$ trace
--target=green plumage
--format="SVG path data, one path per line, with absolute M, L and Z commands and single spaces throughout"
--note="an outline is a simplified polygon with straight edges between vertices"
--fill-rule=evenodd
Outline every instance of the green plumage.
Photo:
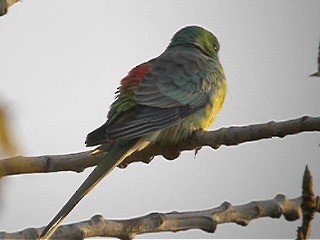
M 108 121 L 110 124 L 117 120 L 120 115 L 121 117 L 121 114 L 131 110 L 132 109 L 134 109 L 136 105 L 136 103 L 134 100 L 134 91 L 132 90 L 122 90 L 121 96 L 120 94 L 118 98 L 113 104 L 112 103 L 111 109 L 108 115 Z
M 159 56 L 134 68 L 129 72 L 128 76 L 121 80 L 121 85 L 118 89 L 116 99 L 109 110 L 107 122 L 87 136 L 86 142 L 87 146 L 102 145 L 97 148 L 108 152 L 92 173 L 85 181 L 57 215 L 48 225 L 41 235 L 42 239 L 50 236 L 58 225 L 75 206 L 100 180 L 129 155 L 146 147 L 151 143 L 165 144 L 167 145 L 174 144 L 188 137 L 196 129 L 207 129 L 213 122 L 222 107 L 226 93 L 226 82 L 222 67 L 219 62 L 217 53 L 220 47 L 217 39 L 212 33 L 200 27 L 190 26 L 180 30 L 175 34 L 166 50 Z

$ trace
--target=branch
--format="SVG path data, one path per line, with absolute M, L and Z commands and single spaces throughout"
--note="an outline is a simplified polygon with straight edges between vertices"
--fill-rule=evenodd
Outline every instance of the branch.
M 156 143 L 142 150 L 131 155 L 118 166 L 122 168 L 133 162 L 141 162 L 148 163 L 157 155 L 162 155 L 167 159 L 172 160 L 178 157 L 181 151 L 188 150 L 198 150 L 203 146 L 209 146 L 217 150 L 222 145 L 230 146 L 242 143 L 277 137 L 282 138 L 286 136 L 311 131 L 320 131 L 320 117 L 311 117 L 306 116 L 296 119 L 279 122 L 272 121 L 267 123 L 237 127 L 222 128 L 214 131 L 197 131 L 188 139 L 179 143 L 175 146 L 164 146 Z M 32 157 L 27 157 L 19 156 L 0 160 L 0 168 L 6 175 L 10 175 L 30 173 L 39 173 L 63 171 L 70 171 L 81 172 L 86 168 L 96 165 L 103 157 L 105 153 L 90 155 L 91 151 L 61 155 L 48 155 Z
M 168 231 L 173 232 L 194 229 L 200 229 L 209 233 L 214 233 L 218 224 L 231 223 L 235 223 L 242 226 L 247 226 L 251 220 L 265 217 L 278 218 L 282 216 L 288 221 L 294 221 L 300 218 L 302 214 L 301 205 L 302 201 L 302 197 L 290 199 L 280 194 L 273 199 L 261 201 L 254 201 L 243 205 L 233 206 L 229 203 L 225 202 L 220 206 L 215 208 L 199 211 L 160 213 L 153 213 L 137 218 L 122 220 L 111 220 L 105 219 L 100 215 L 95 215 L 89 220 L 60 226 L 52 237 L 55 239 L 82 239 L 92 237 L 113 237 L 121 239 L 132 239 L 137 235 L 148 233 L 163 232 Z M 40 234 L 44 227 L 39 228 L 29 228 L 18 232 L 12 233 L 0 232 L 0 239 L 36 239 Z M 320 204 L 315 211 L 320 212 Z
M 303 217 L 302 226 L 298 228 L 297 233 L 297 239 L 300 240 L 309 239 L 311 232 L 311 227 L 312 221 L 314 218 L 314 213 L 320 208 L 320 204 L 319 197 L 314 198 L 313 183 L 313 178 L 309 169 L 307 165 L 303 176 L 302 191 L 302 199 L 301 208 L 303 213 Z
M 10 7 L 17 2 L 21 0 L 0 0 L 0 16 L 2 16 L 6 14 L 7 14 L 8 10 L 9 6 Z

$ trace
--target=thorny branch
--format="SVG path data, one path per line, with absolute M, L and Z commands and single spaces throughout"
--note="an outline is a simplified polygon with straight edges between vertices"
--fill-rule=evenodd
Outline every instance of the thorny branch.
M 141 151 L 133 154 L 127 158 L 118 166 L 122 168 L 133 162 L 141 162 L 148 163 L 157 155 L 162 155 L 167 159 L 172 160 L 178 157 L 181 151 L 199 149 L 204 146 L 209 146 L 217 150 L 222 145 L 230 146 L 242 143 L 275 137 L 283 137 L 294 134 L 311 131 L 320 131 L 320 117 L 311 117 L 306 116 L 296 119 L 279 122 L 272 121 L 267 123 L 236 127 L 223 128 L 213 131 L 197 131 L 188 139 L 175 146 L 164 146 L 156 143 Z M 19 156 L 0 160 L 0 169 L 6 175 L 10 175 L 30 173 L 57 172 L 58 171 L 71 171 L 80 172 L 87 168 L 95 165 L 104 157 L 104 153 L 92 155 L 90 150 L 85 152 L 61 155 L 48 155 L 32 157 L 27 157 Z
M 178 231 L 193 229 L 201 229 L 208 232 L 214 232 L 218 224 L 233 222 L 245 226 L 253 219 L 264 217 L 278 218 L 283 215 L 288 222 L 301 218 L 303 210 L 303 217 L 307 216 L 304 205 L 307 200 L 315 203 L 313 207 L 313 212 L 320 212 L 320 203 L 312 194 L 306 195 L 306 189 L 300 198 L 288 199 L 282 195 L 278 195 L 273 199 L 262 201 L 256 201 L 239 206 L 234 206 L 226 202 L 219 207 L 201 211 L 187 212 L 155 213 L 133 219 L 121 220 L 108 220 L 100 216 L 95 216 L 89 220 L 78 223 L 61 226 L 55 233 L 54 238 L 80 239 L 97 236 L 107 236 L 122 239 L 132 239 L 137 235 L 151 232 Z M 156 144 L 127 158 L 120 167 L 124 167 L 133 162 L 141 161 L 149 164 L 154 155 L 162 155 L 168 159 L 174 159 L 178 157 L 181 151 L 199 149 L 203 146 L 209 146 L 217 150 L 222 145 L 237 145 L 241 143 L 276 137 L 280 137 L 310 131 L 320 131 L 320 117 L 306 117 L 280 122 L 272 122 L 239 127 L 230 127 L 208 132 L 204 131 L 196 131 L 191 138 L 174 146 L 160 146 Z M 72 154 L 31 157 L 16 157 L 0 160 L 0 170 L 7 175 L 30 173 L 65 171 L 69 170 L 79 172 L 83 171 L 87 167 L 94 166 L 105 154 L 90 155 L 91 151 Z M 37 238 L 44 228 L 29 228 L 19 232 L 11 233 L 4 232 L 0 233 L 0 238 L 23 239 Z
M 113 237 L 121 239 L 132 239 L 137 235 L 149 233 L 171 231 L 171 232 L 182 231 L 192 229 L 199 229 L 211 233 L 215 232 L 218 224 L 229 223 L 235 223 L 244 226 L 248 225 L 251 220 L 264 217 L 279 218 L 283 215 L 286 220 L 291 221 L 297 220 L 301 217 L 302 213 L 301 209 L 302 197 L 291 199 L 286 198 L 284 195 L 279 194 L 273 199 L 261 201 L 255 201 L 245 204 L 237 206 L 232 206 L 229 202 L 225 202 L 220 206 L 215 208 L 199 211 L 185 212 L 153 213 L 137 218 L 122 220 L 112 220 L 104 219 L 101 215 L 97 215 L 86 221 L 60 226 L 52 237 L 55 239 L 82 239 L 92 237 Z M 36 239 L 42 231 L 43 227 L 39 228 L 29 228 L 18 232 L 12 233 L 0 232 L 0 239 Z M 316 211 L 320 213 L 320 206 L 318 205 Z

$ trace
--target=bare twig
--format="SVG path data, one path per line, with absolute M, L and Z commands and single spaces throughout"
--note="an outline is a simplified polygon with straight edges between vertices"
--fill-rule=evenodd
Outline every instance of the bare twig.
M 302 187 L 302 199 L 301 208 L 303 213 L 303 217 L 302 226 L 298 228 L 297 233 L 297 238 L 298 240 L 302 240 L 309 239 L 311 231 L 311 227 L 312 221 L 314 218 L 314 214 L 319 208 L 320 204 L 319 199 L 318 197 L 314 198 L 313 183 L 313 178 L 309 169 L 307 165 L 304 172 Z
M 82 239 L 92 237 L 113 237 L 121 239 L 132 239 L 137 235 L 159 232 L 169 231 L 173 232 L 194 229 L 199 229 L 211 233 L 215 232 L 218 224 L 229 223 L 235 223 L 244 226 L 248 225 L 251 220 L 264 217 L 279 218 L 282 216 L 289 221 L 293 221 L 298 219 L 302 216 L 301 209 L 302 197 L 290 199 L 280 194 L 273 199 L 261 201 L 255 201 L 245 204 L 237 206 L 232 206 L 229 202 L 224 202 L 221 206 L 214 208 L 200 211 L 184 212 L 158 213 L 152 213 L 138 218 L 122 220 L 108 220 L 99 215 L 94 216 L 89 220 L 71 224 L 60 226 L 52 237 L 59 239 Z M 11 233 L 1 232 L 0 239 L 36 239 L 42 231 L 43 227 L 40 228 L 29 228 L 19 232 Z M 319 205 L 316 211 L 320 212 Z
M 199 149 L 203 146 L 209 146 L 217 150 L 222 145 L 230 146 L 242 143 L 275 137 L 283 138 L 284 136 L 310 131 L 320 131 L 320 117 L 310 117 L 306 116 L 301 118 L 280 122 L 276 122 L 272 121 L 267 123 L 238 127 L 233 127 L 223 128 L 213 131 L 196 131 L 191 138 L 182 142 L 175 146 L 166 146 L 155 144 L 139 152 L 133 154 L 127 158 L 118 166 L 123 168 L 133 162 L 140 162 L 148 163 L 152 160 L 153 156 L 162 155 L 167 159 L 174 159 L 178 157 L 181 151 Z M 29 173 L 51 172 L 64 171 L 70 171 L 81 172 L 86 168 L 96 165 L 104 155 L 104 153 L 93 155 L 88 151 L 79 153 L 60 155 L 50 155 L 31 157 L 27 157 L 19 156 L 0 160 L 0 168 L 5 170 L 6 175 L 11 175 Z

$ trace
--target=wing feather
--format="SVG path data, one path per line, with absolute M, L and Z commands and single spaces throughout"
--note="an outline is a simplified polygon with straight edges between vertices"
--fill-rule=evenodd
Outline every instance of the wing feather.
M 104 139 L 95 139 L 95 142 L 128 138 L 129 139 L 141 137 L 155 131 L 159 131 L 177 124 L 185 118 L 202 107 L 210 101 L 210 91 L 214 91 L 208 82 L 213 82 L 213 78 L 215 70 L 212 59 L 196 50 L 187 52 L 173 51 L 166 51 L 157 58 L 134 68 L 124 80 L 120 81 L 124 86 L 120 86 L 117 98 L 111 106 L 108 116 L 108 121 L 100 128 L 103 133 L 95 132 L 95 136 L 104 137 Z M 133 85 L 130 81 L 130 77 L 134 72 Z M 141 66 L 144 74 L 140 74 L 139 70 Z M 137 80 L 137 76 L 143 78 Z M 130 88 L 126 88 L 125 86 L 130 86 Z M 147 67 L 149 71 L 146 71 Z
M 141 137 L 151 132 L 161 130 L 173 125 L 181 121 L 185 116 L 189 114 L 187 107 L 170 109 L 156 108 L 151 107 L 141 106 L 139 110 L 136 110 L 132 116 L 129 121 L 119 122 L 111 126 L 106 130 L 107 136 L 113 139 L 134 138 Z

